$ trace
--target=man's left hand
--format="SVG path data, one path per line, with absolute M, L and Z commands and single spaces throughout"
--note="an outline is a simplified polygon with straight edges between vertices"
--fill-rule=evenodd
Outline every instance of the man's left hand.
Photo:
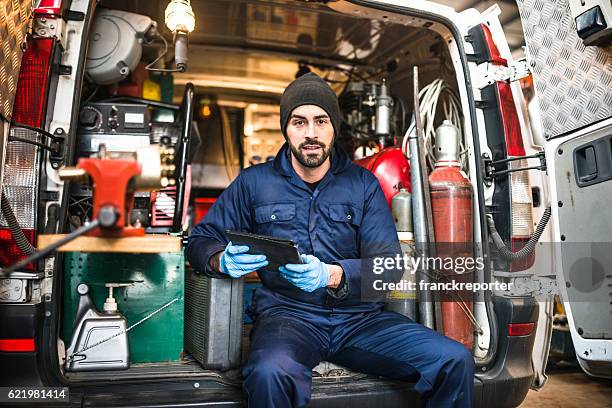
M 303 255 L 300 256 L 304 264 L 287 264 L 279 268 L 281 276 L 299 288 L 308 292 L 312 292 L 317 289 L 325 287 L 328 285 L 329 275 L 328 265 L 322 262 L 316 257 L 312 255 Z

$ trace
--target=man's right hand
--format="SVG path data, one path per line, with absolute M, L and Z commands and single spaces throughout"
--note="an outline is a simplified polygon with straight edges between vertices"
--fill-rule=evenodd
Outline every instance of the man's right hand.
M 220 271 L 227 274 L 233 278 L 238 278 L 268 265 L 267 259 L 265 255 L 256 255 L 248 254 L 249 248 L 248 246 L 233 245 L 230 241 L 220 257 Z

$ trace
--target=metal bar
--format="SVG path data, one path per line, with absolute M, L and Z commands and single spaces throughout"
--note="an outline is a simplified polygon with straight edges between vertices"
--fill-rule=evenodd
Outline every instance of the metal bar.
M 493 161 L 490 163 L 493 167 L 494 166 L 498 164 L 501 164 L 509 162 L 514 161 L 525 159 L 536 158 L 540 159 L 543 155 L 544 154 L 540 152 L 532 155 L 516 157 L 510 157 L 508 158 L 495 161 Z
M 65 237 L 25 258 L 13 265 L 5 269 L 0 271 L 0 275 L 9 275 L 33 262 L 34 262 L 46 256 L 58 248 L 88 232 L 100 226 L 100 222 L 98 218 L 66 235 Z
M 424 152 L 420 151 L 419 140 L 423 136 L 422 131 L 422 124 L 420 114 L 418 74 L 418 67 L 414 65 L 413 72 L 413 84 L 414 106 L 416 130 L 415 135 L 409 138 L 410 158 L 410 167 L 413 202 L 413 220 L 415 235 L 416 250 L 418 256 L 426 257 L 428 253 L 428 245 L 427 212 L 423 181 L 423 172 L 425 164 L 424 157 Z M 419 299 L 419 315 L 421 323 L 430 328 L 434 329 L 433 308 L 430 290 L 418 291 Z M 423 281 L 427 283 L 430 281 L 425 270 L 421 267 L 417 272 L 417 282 Z
M 538 166 L 533 166 L 521 168 L 511 169 L 502 170 L 500 171 L 491 173 L 491 178 L 495 178 L 501 176 L 511 173 L 520 171 L 535 170 L 542 170 L 542 168 L 539 164 Z
M 183 119 L 183 125 L 181 137 L 179 141 L 178 157 L 176 180 L 176 193 L 172 232 L 182 232 L 182 223 L 185 193 L 185 186 L 187 173 L 188 155 L 190 136 L 194 110 L 194 87 L 192 83 L 187 83 L 185 87 L 182 107 Z

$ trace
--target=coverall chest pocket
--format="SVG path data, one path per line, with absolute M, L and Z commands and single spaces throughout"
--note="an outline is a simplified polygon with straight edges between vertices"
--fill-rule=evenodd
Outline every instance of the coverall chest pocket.
M 295 203 L 273 203 L 271 204 L 265 204 L 255 207 L 255 213 L 256 233 L 258 234 L 275 236 L 280 238 L 285 237 L 292 238 L 292 230 L 293 232 L 292 222 L 295 218 L 296 212 Z
M 359 227 L 361 223 L 362 213 L 360 209 L 350 204 L 329 204 L 328 209 L 330 224 L 330 234 L 333 238 L 334 243 L 340 251 L 347 252 L 356 253 L 359 246 L 358 239 Z

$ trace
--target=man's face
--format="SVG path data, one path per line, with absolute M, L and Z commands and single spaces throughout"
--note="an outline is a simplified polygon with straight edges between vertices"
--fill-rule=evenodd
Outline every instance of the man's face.
M 294 109 L 290 115 L 286 130 L 289 145 L 292 153 L 301 165 L 306 167 L 313 168 L 317 167 L 324 163 L 333 147 L 334 137 L 334 129 L 329 115 L 321 108 L 315 105 L 303 105 Z

